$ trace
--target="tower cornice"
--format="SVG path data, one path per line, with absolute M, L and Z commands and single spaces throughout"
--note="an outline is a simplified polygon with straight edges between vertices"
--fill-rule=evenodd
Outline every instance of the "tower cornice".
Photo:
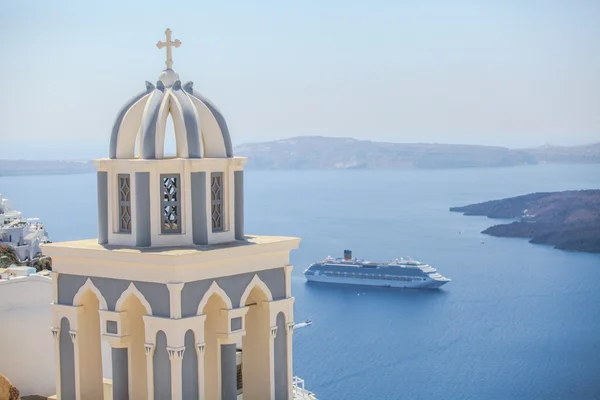
M 57 271 L 62 274 L 92 276 L 150 282 L 165 283 L 177 281 L 186 282 L 278 268 L 289 263 L 289 252 L 298 248 L 301 239 L 293 237 L 261 236 L 247 236 L 245 241 L 230 242 L 219 245 L 197 246 L 185 246 L 166 248 L 143 248 L 105 246 L 99 245 L 95 239 L 45 244 L 43 246 L 44 253 L 52 257 Z

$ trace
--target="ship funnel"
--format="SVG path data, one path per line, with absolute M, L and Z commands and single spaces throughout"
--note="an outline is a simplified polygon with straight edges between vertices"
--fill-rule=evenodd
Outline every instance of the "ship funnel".
M 350 250 L 344 250 L 344 260 L 351 260 L 352 258 L 352 251 Z

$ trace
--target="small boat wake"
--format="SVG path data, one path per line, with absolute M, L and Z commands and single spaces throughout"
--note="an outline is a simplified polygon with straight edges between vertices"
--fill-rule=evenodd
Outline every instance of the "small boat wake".
M 308 319 L 305 321 L 294 325 L 294 329 L 302 328 L 308 326 L 312 324 L 312 320 L 310 319 Z

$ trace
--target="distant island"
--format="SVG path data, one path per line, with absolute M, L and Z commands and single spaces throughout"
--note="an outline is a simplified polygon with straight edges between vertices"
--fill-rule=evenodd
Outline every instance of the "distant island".
M 561 147 L 545 146 L 528 149 L 515 149 L 493 146 L 443 144 L 431 143 L 392 143 L 353 139 L 316 136 L 302 136 L 283 140 L 239 145 L 234 148 L 234 155 L 249 157 L 247 169 L 272 170 L 378 169 L 434 169 L 457 168 L 506 167 L 547 163 L 575 164 L 586 163 L 600 163 L 600 143 L 582 146 Z M 89 161 L 4 160 L 0 160 L 0 176 L 23 175 L 95 173 L 94 165 Z
M 0 160 L 0 176 L 36 175 L 78 174 L 81 173 L 91 173 L 96 171 L 91 161 L 69 161 L 47 160 Z
M 536 193 L 510 198 L 490 201 L 459 207 L 451 207 L 450 211 L 461 212 L 465 215 L 486 216 L 490 218 L 517 218 L 513 223 L 494 225 L 481 233 L 501 237 L 510 237 L 529 238 L 531 243 L 548 244 L 558 249 L 587 252 L 600 253 L 600 190 L 583 190 L 575 191 Z
M 379 142 L 346 138 L 339 138 L 315 136 L 303 136 L 290 139 L 240 145 L 234 149 L 234 154 L 249 157 L 248 168 L 273 170 L 290 169 L 398 169 L 416 168 L 421 169 L 463 168 L 476 167 L 505 167 L 546 163 L 600 163 L 600 143 L 584 146 L 562 147 L 546 146 L 530 149 L 513 149 L 491 146 L 417 143 L 412 144 Z

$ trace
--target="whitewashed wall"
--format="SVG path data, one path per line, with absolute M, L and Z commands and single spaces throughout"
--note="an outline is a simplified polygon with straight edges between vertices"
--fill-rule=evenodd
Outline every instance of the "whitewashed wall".
M 51 319 L 50 304 L 52 300 L 52 284 L 50 278 L 37 275 L 32 275 L 27 277 L 19 277 L 0 281 L 0 373 L 4 374 L 20 391 L 22 395 L 34 394 L 48 396 L 55 394 L 55 377 L 54 340 L 50 331 Z
M 56 394 L 56 371 L 54 341 L 50 328 L 52 323 L 50 304 L 53 299 L 51 278 L 35 275 L 20 277 L 9 280 L 0 280 L 0 373 L 4 374 L 20 391 L 22 396 L 35 394 L 45 396 L 50 396 Z M 103 369 L 105 377 L 111 378 L 111 366 L 110 347 L 108 343 L 102 342 Z

